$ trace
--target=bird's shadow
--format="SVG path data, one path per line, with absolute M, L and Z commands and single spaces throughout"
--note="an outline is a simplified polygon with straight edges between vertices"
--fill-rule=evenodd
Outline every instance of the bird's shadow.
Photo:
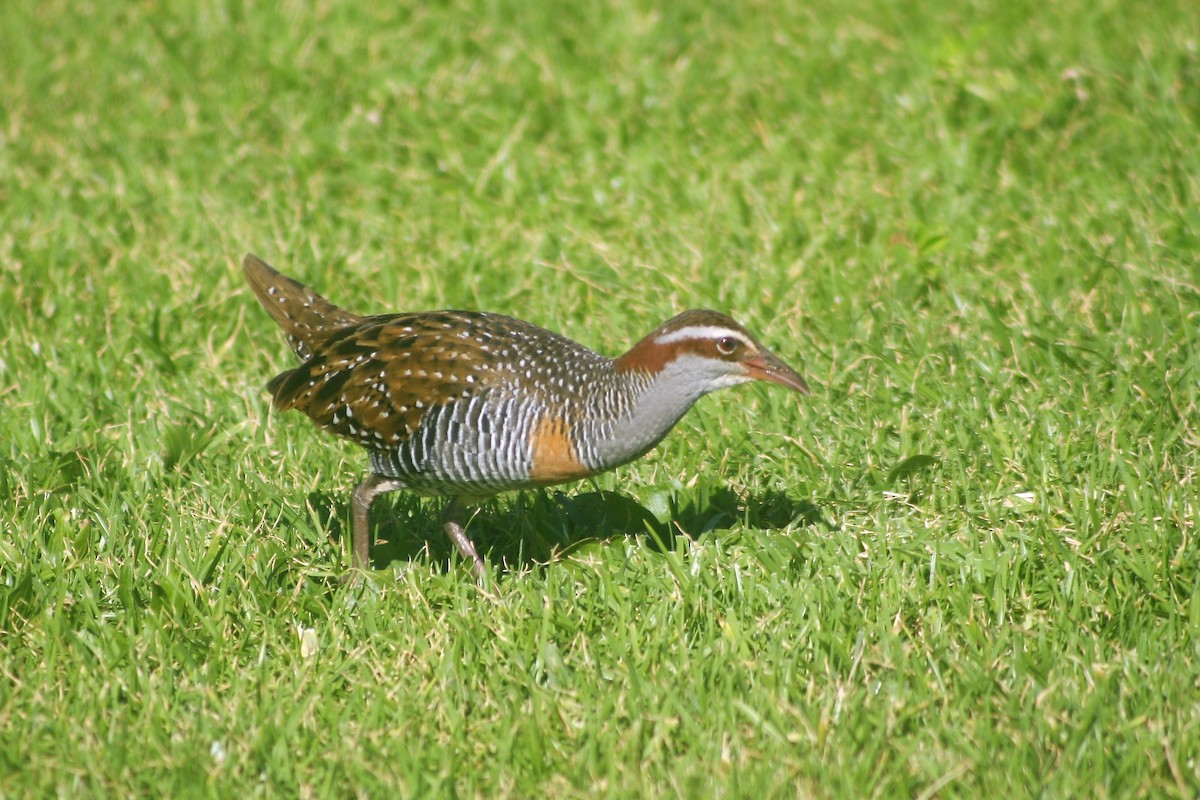
M 657 551 L 674 550 L 681 535 L 693 539 L 712 531 L 728 529 L 741 523 L 751 528 L 769 530 L 808 526 L 826 522 L 819 506 L 806 499 L 798 500 L 777 489 L 742 497 L 726 486 L 702 487 L 684 494 L 659 495 L 646 505 L 620 492 L 599 490 L 571 494 L 558 491 L 536 490 L 516 494 L 513 502 L 486 501 L 467 523 L 467 532 L 489 563 L 511 570 L 538 569 L 561 558 L 579 555 L 595 544 L 630 537 L 647 540 L 649 547 Z M 401 493 L 378 500 L 372 514 L 372 566 L 379 569 L 395 562 L 411 563 L 431 560 L 445 570 L 461 560 L 441 528 L 441 504 Z M 323 491 L 310 493 L 308 503 L 332 538 L 339 541 L 349 534 L 349 503 L 343 496 Z M 647 505 L 657 506 L 655 515 Z

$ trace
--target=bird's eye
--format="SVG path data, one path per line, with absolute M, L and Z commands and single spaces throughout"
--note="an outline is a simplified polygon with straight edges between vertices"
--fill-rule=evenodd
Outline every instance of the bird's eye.
M 718 352 L 724 355 L 730 355 L 736 350 L 739 344 L 738 340 L 732 337 L 723 337 L 718 339 L 716 345 Z

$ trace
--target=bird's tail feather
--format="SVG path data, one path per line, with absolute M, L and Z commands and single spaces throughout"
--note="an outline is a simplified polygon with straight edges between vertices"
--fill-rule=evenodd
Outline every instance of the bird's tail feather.
M 301 360 L 309 359 L 315 349 L 335 331 L 362 322 L 363 317 L 336 306 L 304 285 L 282 274 L 254 255 L 249 253 L 243 260 L 243 270 L 258 300 L 283 330 L 292 349 Z

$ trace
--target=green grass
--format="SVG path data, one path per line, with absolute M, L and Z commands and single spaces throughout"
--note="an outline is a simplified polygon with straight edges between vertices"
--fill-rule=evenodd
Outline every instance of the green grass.
M 0 797 L 252 796 L 1193 797 L 1200 793 L 1200 36 L 1200 7 L 1188 0 L 930 3 L 819 0 L 792 4 L 474 3 L 368 10 L 352 4 L 14 2 L 0 6 Z M 468 307 L 518 314 L 614 354 L 684 307 L 729 310 L 811 380 L 811 398 L 753 386 L 705 399 L 651 456 L 587 485 L 496 498 L 469 527 L 500 567 L 485 591 L 437 531 L 438 502 L 397 495 L 376 506 L 379 575 L 346 587 L 348 494 L 365 467 L 360 453 L 268 408 L 263 382 L 290 363 L 284 343 L 243 283 L 236 263 L 251 250 L 356 311 Z

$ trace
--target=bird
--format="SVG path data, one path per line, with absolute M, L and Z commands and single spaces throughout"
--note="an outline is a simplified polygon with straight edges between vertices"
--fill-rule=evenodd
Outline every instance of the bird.
M 337 306 L 250 253 L 243 259 L 243 271 L 256 297 L 283 332 L 301 365 L 278 374 L 265 385 L 277 411 L 300 410 L 322 429 L 363 446 L 369 458 L 369 472 L 351 494 L 354 567 L 370 568 L 370 511 L 377 496 L 396 490 L 450 498 L 442 515 L 442 529 L 482 580 L 488 567 L 464 529 L 464 517 L 471 506 L 500 492 L 554 485 L 588 478 L 638 459 L 660 442 L 699 398 L 715 390 L 757 380 L 778 385 L 800 394 L 810 393 L 805 380 L 731 317 L 713 310 L 687 310 L 665 321 L 617 358 L 606 357 L 566 337 L 514 317 L 482 311 L 447 310 L 360 315 Z

